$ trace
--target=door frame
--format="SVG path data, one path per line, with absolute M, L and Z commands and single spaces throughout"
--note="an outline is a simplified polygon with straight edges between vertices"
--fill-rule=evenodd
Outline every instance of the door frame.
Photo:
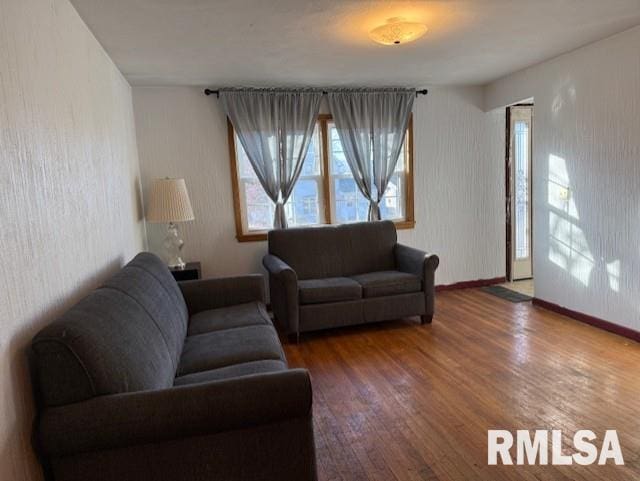
M 511 213 L 512 205 L 511 182 L 512 176 L 512 167 L 510 162 L 511 142 L 511 107 L 530 107 L 534 110 L 534 103 L 518 103 L 506 107 L 505 150 L 505 191 L 506 197 L 505 208 L 506 230 L 506 281 L 512 282 L 512 268 L 513 264 L 512 251 L 512 217 Z M 534 274 L 533 269 L 533 190 L 533 175 L 530 180 L 532 187 L 529 195 L 530 211 L 530 234 L 531 240 L 530 253 L 532 260 L 532 278 Z M 533 127 L 531 130 L 531 153 L 530 158 L 531 172 L 533 172 Z

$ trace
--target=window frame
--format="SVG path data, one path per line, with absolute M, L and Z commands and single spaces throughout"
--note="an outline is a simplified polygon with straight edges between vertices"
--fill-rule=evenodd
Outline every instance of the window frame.
M 330 114 L 319 114 L 317 121 L 320 137 L 320 151 L 321 163 L 320 167 L 321 187 L 319 193 L 319 214 L 323 222 L 317 225 L 332 225 L 333 213 L 332 205 L 333 201 L 331 184 L 332 180 L 329 163 L 329 152 L 328 125 L 333 119 Z M 227 119 L 228 141 L 236 233 L 236 239 L 240 242 L 253 242 L 267 240 L 267 231 L 254 231 L 246 232 L 244 226 L 243 207 L 241 197 L 235 131 L 229 119 Z M 414 150 L 413 113 L 409 119 L 406 136 L 406 143 L 404 160 L 405 168 L 404 172 L 405 186 L 405 219 L 393 221 L 397 229 L 411 229 L 415 228 L 414 205 L 414 177 L 413 162 Z

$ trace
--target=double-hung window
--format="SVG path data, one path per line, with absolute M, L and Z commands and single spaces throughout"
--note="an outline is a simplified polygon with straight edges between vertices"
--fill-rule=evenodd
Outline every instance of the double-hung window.
M 303 165 L 301 174 L 285 207 L 289 227 L 347 223 L 367 220 L 369 203 L 359 190 L 348 166 L 336 128 L 329 115 L 321 115 L 316 125 Z M 275 206 L 262 187 L 230 123 L 228 123 L 231 164 L 237 237 L 241 241 L 266 240 L 266 232 L 272 227 Z M 413 213 L 413 199 L 412 122 L 411 120 L 396 167 L 380 203 L 381 218 L 395 221 L 398 228 L 412 228 L 414 224 Z

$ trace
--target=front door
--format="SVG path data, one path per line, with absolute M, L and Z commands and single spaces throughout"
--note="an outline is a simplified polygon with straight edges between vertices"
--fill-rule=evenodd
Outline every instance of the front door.
M 532 277 L 532 213 L 531 205 L 532 179 L 532 161 L 533 106 L 515 106 L 510 108 L 510 147 L 509 160 L 511 180 L 511 190 L 510 194 L 511 206 L 511 244 L 510 248 L 511 268 L 511 280 L 527 279 Z

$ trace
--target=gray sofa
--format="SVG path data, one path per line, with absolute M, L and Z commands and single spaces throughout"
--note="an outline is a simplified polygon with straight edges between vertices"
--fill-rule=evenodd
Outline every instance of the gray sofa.
M 268 253 L 262 261 L 269 274 L 271 305 L 280 327 L 297 341 L 301 332 L 421 315 L 422 323 L 431 322 L 434 311 L 434 277 L 439 261 L 438 257 L 398 243 L 395 225 L 390 221 L 380 221 L 328 226 L 270 231 L 268 235 Z
M 104 284 L 39 333 L 32 342 L 32 362 L 35 391 L 39 408 L 35 436 L 36 447 L 49 478 L 62 481 L 219 480 L 316 480 L 315 453 L 312 422 L 312 393 L 307 370 L 289 369 L 276 332 L 265 310 L 263 277 L 259 275 L 183 282 L 178 285 L 164 264 L 153 254 L 142 253 Z

